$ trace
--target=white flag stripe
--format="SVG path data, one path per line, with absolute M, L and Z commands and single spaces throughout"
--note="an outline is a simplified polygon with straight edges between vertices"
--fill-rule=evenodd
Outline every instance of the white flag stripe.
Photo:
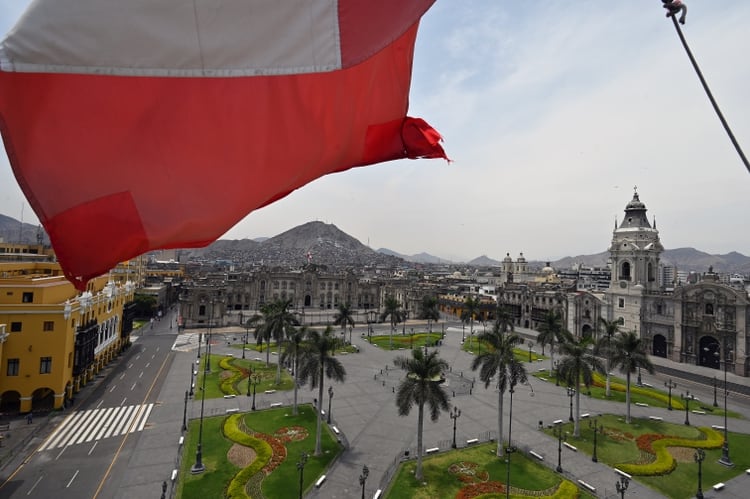
M 73 437 L 69 439 L 69 443 L 72 444 L 86 432 L 91 425 L 93 420 L 98 414 L 102 409 L 95 409 L 92 411 L 86 411 L 84 416 L 76 427 L 74 432 L 72 436 Z
M 113 435 L 113 433 L 120 420 L 126 412 L 126 407 L 118 407 L 116 413 L 109 424 L 106 432 L 102 438 L 107 438 Z
M 113 433 L 113 436 L 116 436 L 122 433 L 126 427 L 127 422 L 135 406 L 128 406 L 125 414 L 116 428 Z
M 138 431 L 142 431 L 145 427 L 146 422 L 148 418 L 153 407 L 153 405 L 149 404 L 145 411 L 145 412 L 142 418 L 141 417 L 141 422 L 137 429 L 137 431 L 135 428 L 130 432 Z
M 154 403 L 143 405 L 95 409 L 77 412 L 67 417 L 53 432 L 39 448 L 39 452 L 91 441 L 140 431 L 144 429 L 154 405 Z
M 63 438 L 64 434 L 70 431 L 72 427 L 72 423 L 81 416 L 81 413 L 76 412 L 76 413 L 70 415 L 65 419 L 61 425 L 57 427 L 40 448 L 39 451 L 44 450 L 48 447 L 54 447 L 55 443 L 60 439 Z
M 86 440 L 87 442 L 93 440 L 99 440 L 106 429 L 109 422 L 109 417 L 112 413 L 115 408 L 109 407 L 111 408 L 107 408 L 103 416 L 102 415 L 102 420 L 103 424 L 99 425 L 96 429 L 97 431 L 91 432 Z

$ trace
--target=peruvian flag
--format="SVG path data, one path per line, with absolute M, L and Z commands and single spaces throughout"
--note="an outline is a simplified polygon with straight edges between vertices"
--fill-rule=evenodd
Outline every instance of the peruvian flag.
M 446 158 L 439 134 L 421 119 L 406 117 L 417 22 L 435 0 L 35 0 L 0 46 L 0 127 L 14 175 L 48 234 L 67 278 L 83 291 L 88 280 L 113 268 L 118 263 L 153 249 L 206 246 L 250 213 L 325 174 L 398 158 Z

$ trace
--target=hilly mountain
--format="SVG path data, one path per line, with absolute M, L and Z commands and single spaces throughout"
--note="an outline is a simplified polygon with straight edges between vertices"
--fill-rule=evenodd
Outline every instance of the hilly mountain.
M 192 257 L 213 260 L 229 260 L 241 264 L 257 264 L 287 266 L 298 266 L 310 263 L 334 267 L 341 266 L 397 265 L 403 262 L 400 258 L 376 252 L 331 224 L 315 221 L 298 226 L 276 236 L 262 240 L 218 240 L 202 250 L 189 250 Z
M 501 262 L 490 258 L 486 255 L 482 255 L 482 256 L 475 258 L 466 264 L 472 266 L 487 267 L 491 267 L 500 266 Z
M 375 251 L 379 253 L 396 257 L 412 263 L 431 264 L 437 264 L 452 263 L 443 258 L 437 257 L 428 253 L 424 252 L 412 255 L 405 255 L 386 248 L 381 248 Z
M 23 223 L 13 218 L 0 214 L 0 239 L 9 243 L 35 244 L 40 240 L 42 244 L 49 245 L 50 241 L 44 229 L 39 225 Z

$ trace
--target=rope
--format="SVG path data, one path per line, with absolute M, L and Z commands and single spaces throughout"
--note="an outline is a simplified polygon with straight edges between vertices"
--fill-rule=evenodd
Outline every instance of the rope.
M 748 172 L 750 172 L 750 164 L 730 128 L 719 108 L 708 86 L 696 61 L 688 45 L 677 20 L 676 15 L 670 16 L 684 48 L 695 70 L 706 93 L 725 130 Z

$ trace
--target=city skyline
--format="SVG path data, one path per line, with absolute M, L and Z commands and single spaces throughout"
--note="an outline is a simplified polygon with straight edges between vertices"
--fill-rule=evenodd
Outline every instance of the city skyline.
M 747 253 L 748 235 L 736 225 L 737 215 L 749 211 L 750 201 L 744 189 L 750 178 L 721 127 L 660 2 L 584 2 L 568 6 L 549 1 L 521 4 L 484 1 L 437 2 L 422 19 L 414 60 L 410 115 L 423 117 L 444 135 L 446 151 L 454 164 L 433 160 L 391 162 L 329 175 L 250 215 L 221 237 L 227 239 L 270 237 L 314 219 L 332 224 L 373 248 L 386 248 L 409 255 L 424 251 L 451 260 L 470 260 L 484 253 L 493 258 L 524 253 L 527 259 L 542 261 L 604 251 L 611 240 L 615 219 L 620 222 L 635 185 L 667 248 L 693 247 L 712 254 Z M 741 112 L 749 100 L 744 90 L 750 80 L 750 67 L 736 63 L 730 54 L 750 41 L 745 25 L 750 16 L 750 5 L 739 2 L 718 4 L 693 0 L 683 32 L 740 146 L 749 147 L 750 116 Z M 5 154 L 0 155 L 0 212 L 29 223 L 38 222 L 14 179 Z M 0 5 L 0 30 L 4 36 L 30 1 L 10 0 Z

